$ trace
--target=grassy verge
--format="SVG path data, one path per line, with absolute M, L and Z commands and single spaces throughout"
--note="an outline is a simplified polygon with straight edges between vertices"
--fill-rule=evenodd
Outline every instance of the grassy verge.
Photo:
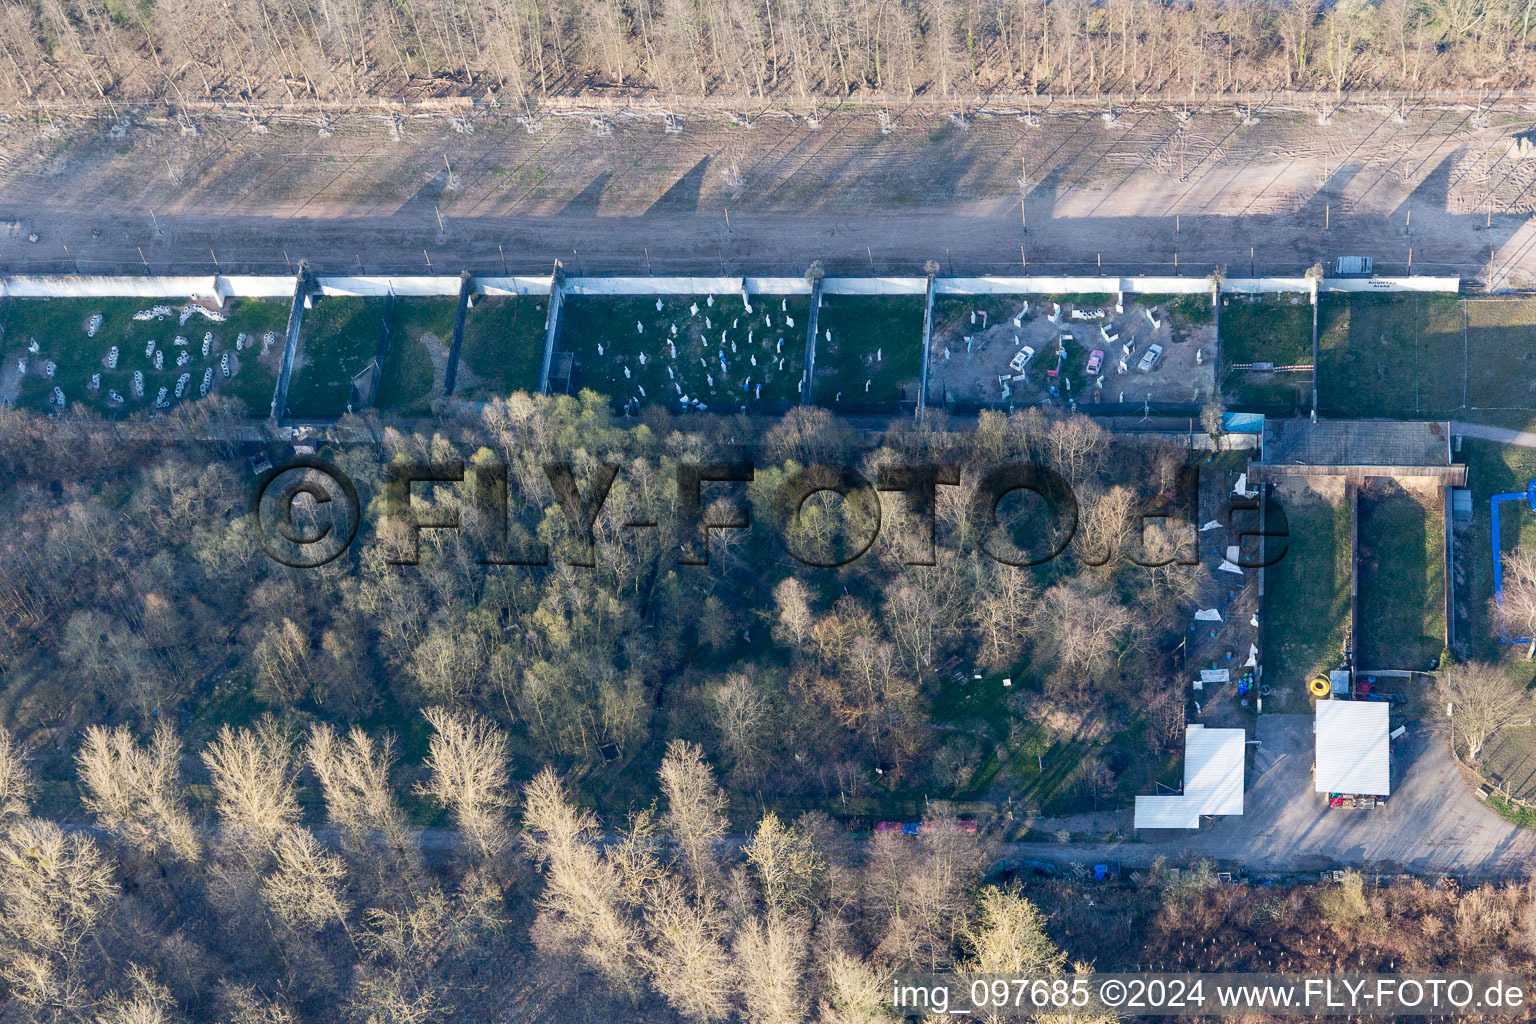
M 299 418 L 330 418 L 345 414 L 350 399 L 352 378 L 366 367 L 375 356 L 381 332 L 385 299 L 334 296 L 318 299 L 303 317 L 297 363 L 289 389 L 287 414 Z
M 1501 817 L 1520 827 L 1529 829 L 1536 828 L 1536 808 L 1532 808 L 1515 805 L 1500 795 L 1492 794 L 1486 801 L 1486 805 Z
M 456 315 L 457 300 L 443 297 L 396 298 L 392 312 L 389 344 L 374 405 L 381 409 L 402 413 L 420 414 L 430 410 L 432 399 L 441 393 L 444 366 Z
M 1274 686 L 1302 686 L 1314 673 L 1338 666 L 1349 615 L 1350 542 L 1350 508 L 1341 498 L 1333 502 L 1309 491 L 1280 496 L 1290 532 L 1285 556 L 1266 570 L 1266 591 L 1262 610 L 1264 682 Z
M 892 404 L 903 400 L 904 386 L 916 382 L 920 369 L 924 298 L 917 296 L 833 296 L 826 296 L 819 316 L 813 400 L 826 405 Z
M 548 298 L 533 296 L 481 296 L 466 314 L 460 361 L 460 379 L 456 395 L 471 400 L 505 397 L 516 391 L 532 392 L 537 389 L 548 311 Z M 466 376 L 474 377 L 473 383 L 466 384 Z
M 1431 669 L 1444 648 L 1444 516 L 1438 494 L 1423 501 L 1390 480 L 1373 480 L 1360 499 L 1360 623 L 1356 631 L 1357 664 L 1368 669 Z

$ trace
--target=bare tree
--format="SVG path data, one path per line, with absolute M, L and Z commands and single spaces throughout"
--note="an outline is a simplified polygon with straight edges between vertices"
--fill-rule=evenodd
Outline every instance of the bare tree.
M 419 869 L 416 852 L 389 778 L 395 758 L 392 736 L 377 742 L 356 726 L 341 740 L 329 726 L 321 725 L 312 730 L 307 752 L 309 762 L 322 787 L 330 822 L 344 830 L 357 850 L 372 851 L 382 842 L 389 854 L 378 866 L 386 881 L 410 881 Z
M 777 912 L 770 912 L 765 918 L 748 920 L 738 932 L 735 943 L 735 955 L 745 1012 L 744 1019 L 750 1024 L 794 1024 L 804 1018 L 803 987 L 807 949 L 807 930 L 803 921 Z
M 969 954 L 962 966 L 969 973 L 991 973 L 1048 975 L 1060 972 L 1067 962 L 1067 955 L 1056 947 L 1044 931 L 1045 918 L 1016 885 L 1006 888 L 990 885 L 982 888 L 977 899 L 977 921 L 966 933 L 965 939 Z
M 345 930 L 348 905 L 341 893 L 347 871 L 341 859 L 326 852 L 310 832 L 301 828 L 289 828 L 280 833 L 274 846 L 276 869 L 263 880 L 261 887 L 263 900 L 272 912 L 291 929 L 319 929 L 331 921 L 339 922 Z
M 1494 607 L 1495 615 L 1508 633 L 1531 638 L 1527 648 L 1527 661 L 1536 658 L 1536 553 L 1517 550 L 1503 555 L 1503 605 Z
M 792 915 L 809 906 L 816 877 L 825 867 L 825 861 L 816 849 L 813 838 L 808 832 L 793 825 L 787 825 L 771 810 L 759 823 L 745 849 L 748 862 L 752 865 L 762 889 L 764 902 L 771 910 Z
M 685 1019 L 704 1022 L 723 1019 L 730 1013 L 730 996 L 737 985 L 731 957 L 723 943 L 725 924 L 717 910 L 708 899 L 689 900 L 682 886 L 667 876 L 649 891 L 645 914 L 649 942 L 647 952 L 652 985 Z
M 56 825 L 30 818 L 12 823 L 0 840 L 0 977 L 21 1004 L 67 1011 L 84 1011 L 89 998 L 75 980 L 87 957 L 86 941 L 118 894 L 111 867 L 91 840 L 81 835 L 66 835 Z
M 1455 738 L 1461 742 L 1469 761 L 1476 762 L 1487 740 L 1497 731 L 1507 726 L 1528 721 L 1532 707 L 1531 695 L 1525 687 L 1515 681 L 1496 664 L 1474 663 L 1452 665 L 1442 674 L 1439 684 L 1440 696 L 1452 707 L 1451 726 Z
M 1224 418 L 1226 409 L 1219 395 L 1214 392 L 1202 406 L 1200 412 L 1200 420 L 1202 428 L 1211 439 L 1217 451 L 1221 451 L 1221 439 L 1225 430 Z
M 722 740 L 732 759 L 734 768 L 739 771 L 750 771 L 756 764 L 762 748 L 762 732 L 769 709 L 768 702 L 751 679 L 741 673 L 732 673 L 715 692 L 714 698 L 716 727 L 720 730 Z
M 719 871 L 713 845 L 726 833 L 727 823 L 724 812 L 727 798 L 716 782 L 713 771 L 704 759 L 702 747 L 682 740 L 672 740 L 668 747 L 659 770 L 661 787 L 666 799 L 666 824 L 678 844 L 692 880 L 701 887 Z
M 267 718 L 254 729 L 231 730 L 228 726 L 222 727 L 215 740 L 202 754 L 217 795 L 216 810 L 225 827 L 237 843 L 256 842 L 270 848 L 279 834 L 298 820 L 299 809 L 294 789 L 295 766 L 292 742 L 275 720 Z
M 81 779 L 89 792 L 84 803 L 101 827 L 150 857 L 167 848 L 181 860 L 195 862 L 201 857 L 201 846 L 183 801 L 180 780 L 182 745 L 168 725 L 158 726 L 148 746 L 141 748 L 125 725 L 109 730 L 97 725 L 88 728 L 76 761 Z
M 639 992 L 641 961 L 644 947 L 638 930 L 629 916 L 624 899 L 625 881 L 597 847 L 599 825 L 592 812 L 574 806 L 553 771 L 545 768 L 524 789 L 524 840 L 531 856 L 544 865 L 545 885 L 538 899 L 543 919 L 573 938 L 586 961 L 620 991 L 633 996 Z
M 32 780 L 19 745 L 9 731 L 0 726 L 0 825 L 9 818 L 23 816 L 27 813 L 32 784 Z
M 451 810 L 456 825 L 465 832 L 483 858 L 490 859 L 501 853 L 509 845 L 510 835 L 503 812 L 510 802 L 507 787 L 508 746 L 505 734 L 486 719 L 472 713 L 459 713 L 432 707 L 424 713 L 436 732 L 430 740 L 428 762 L 432 777 L 419 789 Z

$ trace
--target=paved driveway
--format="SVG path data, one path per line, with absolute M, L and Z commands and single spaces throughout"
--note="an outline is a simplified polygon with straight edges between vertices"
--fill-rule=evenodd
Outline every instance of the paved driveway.
M 1161 855 L 1175 864 L 1198 856 L 1254 871 L 1289 872 L 1351 866 L 1384 873 L 1451 874 L 1490 877 L 1522 877 L 1536 868 L 1536 832 L 1522 830 L 1498 817 L 1476 798 L 1449 754 L 1443 726 L 1410 721 L 1407 734 L 1392 743 L 1393 795 L 1382 808 L 1371 810 L 1326 809 L 1323 796 L 1312 791 L 1312 715 L 1265 715 L 1258 720 L 1257 737 L 1260 741 L 1250 762 L 1244 815 L 1205 823 L 1197 833 L 1144 832 L 1138 840 L 1116 844 L 1050 846 L 1020 843 L 1010 851 L 1018 860 L 1116 860 L 1126 866 L 1145 866 Z

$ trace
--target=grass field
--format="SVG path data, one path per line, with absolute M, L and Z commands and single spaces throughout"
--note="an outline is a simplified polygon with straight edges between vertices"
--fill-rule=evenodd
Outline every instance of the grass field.
M 1349 616 L 1350 552 L 1350 510 L 1340 494 L 1331 501 L 1313 491 L 1290 485 L 1276 495 L 1286 515 L 1289 533 L 1286 555 L 1266 570 L 1264 603 L 1261 610 L 1263 681 L 1272 686 L 1300 687 L 1316 672 L 1338 666 Z
M 1268 362 L 1278 366 L 1311 365 L 1311 305 L 1305 295 L 1253 298 L 1224 297 L 1220 320 L 1220 338 L 1223 390 L 1230 404 L 1262 404 L 1301 405 L 1310 400 L 1310 377 L 1303 373 L 1274 373 L 1231 370 L 1233 364 Z
M 345 414 L 350 399 L 352 378 L 375 358 L 382 330 L 385 299 L 332 296 L 318 299 L 303 316 L 299 346 L 288 396 L 288 415 L 299 418 L 330 418 Z
M 1370 480 L 1361 493 L 1359 533 L 1360 622 L 1356 631 L 1356 664 L 1366 669 L 1403 669 L 1430 670 L 1444 650 L 1444 516 L 1440 491 L 1421 498 L 1386 478 Z
M 563 303 L 560 349 L 573 355 L 571 392 L 586 388 L 605 394 L 615 403 L 662 404 L 678 408 L 683 397 L 720 412 L 761 404 L 798 401 L 809 306 L 808 296 L 751 296 L 750 312 L 739 294 L 710 296 L 568 296 Z
M 448 349 L 450 345 L 457 307 L 457 299 L 444 297 L 396 298 L 392 309 L 389 344 L 374 405 L 383 410 L 405 414 L 421 414 L 429 411 L 433 399 L 442 394 Z
M 813 400 L 822 405 L 895 404 L 903 399 L 905 386 L 915 384 L 920 373 L 924 298 L 920 296 L 832 296 L 825 296 L 819 315 Z
M 108 414 L 153 410 L 162 387 L 167 390 L 162 409 L 202 397 L 201 385 L 208 369 L 213 369 L 210 391 L 240 398 L 254 415 L 264 415 L 269 409 L 288 311 L 286 302 L 233 299 L 217 321 L 192 312 L 182 324 L 185 302 L 131 298 L 11 300 L 0 306 L 4 363 L 0 365 L 0 388 L 19 405 L 39 410 L 52 409 L 53 388 L 62 389 L 67 404 L 81 403 Z M 109 350 L 118 348 L 116 368 L 107 366 Z M 102 317 L 93 337 L 88 331 L 95 316 Z M 184 374 L 187 378 L 178 399 L 176 388 Z M 135 314 L 152 312 L 157 315 L 135 320 Z M 135 372 L 141 374 L 141 387 L 135 388 Z M 223 374 L 226 354 L 231 375 Z M 47 363 L 54 363 L 51 377 L 47 372 Z M 34 340 L 39 351 L 28 351 Z M 112 391 L 123 400 L 113 402 Z
M 456 396 L 469 400 L 504 398 L 516 391 L 532 392 L 537 389 L 548 311 L 548 298 L 532 296 L 481 296 L 475 300 L 465 319 Z
M 1467 405 L 1483 409 L 1536 410 L 1536 299 L 1490 298 L 1466 299 L 1467 341 Z
M 1445 415 L 1460 407 L 1462 384 L 1462 301 L 1450 295 L 1323 295 L 1319 313 L 1319 410 L 1326 414 L 1390 416 Z

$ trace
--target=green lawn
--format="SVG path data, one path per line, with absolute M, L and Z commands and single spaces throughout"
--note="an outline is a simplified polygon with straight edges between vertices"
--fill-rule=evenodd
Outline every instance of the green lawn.
M 0 381 L 9 382 L 19 405 L 39 410 L 49 409 L 55 385 L 70 404 L 82 403 L 107 414 L 153 410 L 161 387 L 166 388 L 165 408 L 199 398 L 206 370 L 214 370 L 209 391 L 239 397 L 256 416 L 268 412 L 289 306 L 281 301 L 233 300 L 219 321 L 194 313 L 182 324 L 183 300 L 119 299 L 42 299 L 10 300 L 1 305 Z M 115 345 L 118 350 L 116 368 L 108 368 L 108 354 Z M 142 395 L 134 388 L 134 372 L 142 373 Z M 188 376 L 179 399 L 174 392 L 183 374 Z M 87 332 L 95 316 L 102 317 L 93 337 Z M 223 376 L 224 356 L 229 356 L 230 377 Z M 263 337 L 273 337 L 263 357 Z M 120 404 L 109 399 L 114 390 L 123 399 Z M 155 368 L 154 353 L 161 355 L 160 369 Z M 50 360 L 54 365 L 52 377 L 46 371 Z M 99 374 L 98 386 L 92 388 L 92 377 Z M 135 320 L 138 313 L 155 315 Z M 39 351 L 28 351 L 34 340 Z M 18 377 L 22 361 L 27 370 Z M 153 340 L 154 352 L 145 353 Z
M 432 400 L 442 393 L 444 370 L 456 315 L 457 299 L 445 297 L 410 297 L 396 299 L 392 308 L 389 343 L 374 404 L 380 409 L 405 414 L 422 414 L 430 411 Z
M 533 392 L 537 390 L 548 311 L 548 298 L 535 296 L 479 296 L 466 315 L 455 396 L 469 400 L 504 398 L 516 391 Z
M 1360 555 L 1360 622 L 1356 631 L 1357 665 L 1369 669 L 1432 669 L 1444 648 L 1444 517 L 1440 492 L 1422 502 L 1395 482 L 1383 478 L 1371 481 L 1361 495 L 1359 533 Z
M 630 401 L 676 407 L 682 395 L 701 402 L 714 411 L 730 411 L 767 402 L 797 402 L 807 326 L 808 296 L 753 296 L 748 313 L 739 294 L 707 296 L 577 296 L 564 299 L 559 348 L 573 356 L 571 392 L 589 388 L 607 396 L 618 406 Z
M 819 312 L 813 399 L 821 405 L 893 404 L 902 400 L 905 385 L 916 385 L 921 363 L 922 333 L 925 299 L 921 296 L 851 296 L 827 295 Z
M 1266 570 L 1264 603 L 1260 613 L 1263 641 L 1263 680 L 1271 686 L 1302 687 L 1313 674 L 1339 665 L 1349 616 L 1350 550 L 1350 509 L 1345 501 L 1331 502 L 1309 491 L 1290 496 L 1293 492 L 1277 496 L 1286 516 L 1289 534 L 1285 556 Z
M 288 415 L 297 418 L 331 418 L 345 414 L 350 399 L 352 378 L 368 366 L 375 357 L 382 330 L 385 299 L 333 296 L 317 299 L 303 317 L 299 345 L 288 397 Z
M 1466 299 L 1467 340 L 1467 404 L 1476 408 L 1495 409 L 1536 410 L 1536 299 L 1490 298 Z
M 1536 450 L 1465 438 L 1460 456 L 1469 466 L 1468 486 L 1472 493 L 1473 522 L 1456 528 L 1456 602 L 1458 643 L 1470 658 L 1520 657 L 1498 641 L 1490 620 L 1489 603 L 1492 598 L 1492 557 L 1490 535 L 1489 499 L 1495 494 L 1523 491 L 1529 479 L 1536 478 Z M 1536 516 L 1521 504 L 1510 502 L 1501 505 L 1501 549 L 1510 551 L 1517 546 L 1536 547 Z
M 1461 406 L 1463 349 L 1461 301 L 1452 295 L 1323 295 L 1319 315 L 1319 410 L 1330 415 L 1407 417 L 1450 414 Z
M 1220 342 L 1222 362 L 1222 388 L 1230 404 L 1302 404 L 1310 399 L 1310 377 L 1304 373 L 1274 373 L 1231 370 L 1233 364 L 1268 362 L 1278 366 L 1311 365 L 1311 306 L 1307 296 L 1286 295 L 1260 298 L 1225 296 L 1220 319 Z

